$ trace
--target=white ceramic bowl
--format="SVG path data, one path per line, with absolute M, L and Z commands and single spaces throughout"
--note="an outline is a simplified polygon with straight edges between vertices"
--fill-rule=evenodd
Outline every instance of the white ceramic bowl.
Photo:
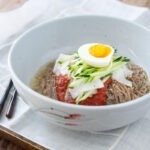
M 31 79 L 34 75 L 40 66 L 52 60 L 58 56 L 61 52 L 67 53 L 76 50 L 81 45 L 85 43 L 98 42 L 109 44 L 119 49 L 120 53 L 131 58 L 135 61 L 145 66 L 145 68 L 150 68 L 149 64 L 150 52 L 149 54 L 150 46 L 150 32 L 145 28 L 136 24 L 126 21 L 118 19 L 108 17 L 96 16 L 80 16 L 76 17 L 72 17 L 50 21 L 41 24 L 33 28 L 21 35 L 13 45 L 9 57 L 9 66 L 11 71 L 12 79 L 19 93 L 26 103 L 27 102 L 30 106 L 30 107 L 47 118 L 51 122 L 62 126 L 68 128 L 76 130 L 80 130 L 84 131 L 95 132 L 113 129 L 121 127 L 131 123 L 139 119 L 149 110 L 150 106 L 150 93 L 134 101 L 129 102 L 121 104 L 106 106 L 81 106 L 70 104 L 64 103 L 41 95 L 35 92 L 29 87 L 29 83 Z

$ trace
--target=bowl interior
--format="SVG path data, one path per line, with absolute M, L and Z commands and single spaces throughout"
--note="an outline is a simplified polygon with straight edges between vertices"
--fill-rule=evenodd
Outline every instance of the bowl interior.
M 12 48 L 10 56 L 10 60 L 11 66 L 13 70 L 18 77 L 24 84 L 28 85 L 31 79 L 39 68 L 39 67 L 48 62 L 55 59 L 60 53 L 69 53 L 73 51 L 77 51 L 78 47 L 83 44 L 87 43 L 96 42 L 108 44 L 113 46 L 118 49 L 119 53 L 126 56 L 130 58 L 138 64 L 142 65 L 150 74 L 150 64 L 149 62 L 150 54 L 149 50 L 150 46 L 150 32 L 144 28 L 134 24 L 128 22 L 113 18 L 96 16 L 81 16 L 79 17 L 74 17 L 57 20 L 48 22 L 33 28 L 28 31 L 21 36 L 16 42 Z

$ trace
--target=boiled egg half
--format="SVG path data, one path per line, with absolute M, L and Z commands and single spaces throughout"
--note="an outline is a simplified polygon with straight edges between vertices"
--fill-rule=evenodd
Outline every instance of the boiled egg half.
M 113 53 L 114 55 L 114 50 L 111 46 L 103 44 L 97 43 L 87 43 L 89 44 L 85 44 L 80 47 L 79 46 L 78 53 L 80 58 L 86 63 L 94 67 L 104 67 L 110 64 L 110 63 L 112 59 Z

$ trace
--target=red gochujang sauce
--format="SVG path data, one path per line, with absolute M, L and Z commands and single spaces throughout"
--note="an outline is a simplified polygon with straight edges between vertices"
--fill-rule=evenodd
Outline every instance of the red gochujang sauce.
M 94 96 L 88 98 L 83 101 L 80 102 L 79 105 L 97 106 L 102 105 L 106 105 L 107 96 L 106 94 L 108 85 L 112 82 L 112 79 L 111 78 L 109 79 L 104 83 L 104 87 L 100 89 L 97 89 L 97 93 L 93 95 Z M 60 76 L 55 76 L 55 83 L 56 95 L 58 100 L 63 102 L 75 104 L 75 99 L 66 100 L 65 97 L 67 91 L 68 85 L 70 81 L 67 76 L 68 75 L 58 75 Z

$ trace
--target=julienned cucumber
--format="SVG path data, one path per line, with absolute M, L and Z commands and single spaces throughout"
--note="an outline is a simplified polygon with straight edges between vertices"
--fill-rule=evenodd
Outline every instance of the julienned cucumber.
M 71 79 L 72 77 L 69 87 L 73 88 L 84 82 L 91 82 L 95 79 L 100 78 L 102 78 L 106 76 L 111 73 L 112 73 L 119 68 L 126 64 L 129 60 L 128 58 L 124 57 L 120 56 L 122 57 L 115 57 L 111 63 L 107 66 L 106 67 L 98 68 L 90 66 L 85 63 L 78 57 L 78 59 L 69 65 L 68 68 L 70 70 L 71 74 Z
M 118 58 L 114 53 L 114 55 L 111 62 L 108 66 L 99 68 L 94 67 L 89 65 L 82 61 L 78 55 L 79 54 L 73 54 L 72 56 L 73 60 L 70 63 L 68 67 L 68 69 L 70 72 L 71 82 L 70 80 L 69 88 L 74 88 L 80 86 L 82 84 L 89 82 L 91 82 L 96 79 L 100 79 L 104 82 L 108 80 L 112 75 L 114 71 L 126 64 L 130 61 L 127 57 L 119 56 Z M 92 90 L 80 94 L 76 99 L 76 104 L 84 100 L 88 97 L 89 97 L 93 94 L 93 90 Z

